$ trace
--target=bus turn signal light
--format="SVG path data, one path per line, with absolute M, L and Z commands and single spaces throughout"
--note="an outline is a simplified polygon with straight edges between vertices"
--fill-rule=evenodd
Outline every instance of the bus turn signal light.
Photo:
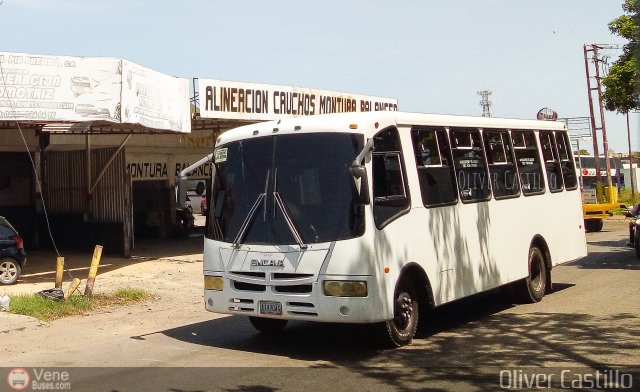
M 205 289 L 210 290 L 222 291 L 224 286 L 224 280 L 222 276 L 209 276 L 205 275 L 204 278 L 204 285 Z
M 367 283 L 364 281 L 336 281 L 328 280 L 323 282 L 324 293 L 326 296 L 349 297 L 366 297 L 368 293 L 367 287 Z

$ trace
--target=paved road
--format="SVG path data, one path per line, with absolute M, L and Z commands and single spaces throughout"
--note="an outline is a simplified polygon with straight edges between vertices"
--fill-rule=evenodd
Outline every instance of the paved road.
M 640 367 L 640 260 L 626 247 L 626 227 L 624 222 L 607 222 L 603 232 L 588 234 L 589 257 L 553 269 L 554 291 L 539 304 L 514 306 L 504 302 L 497 291 L 488 293 L 445 306 L 430 314 L 431 324 L 410 346 L 401 349 L 381 351 L 371 348 L 372 333 L 365 327 L 292 322 L 282 335 L 272 337 L 256 334 L 245 318 L 216 315 L 204 312 L 199 288 L 201 263 L 174 264 L 165 262 L 146 278 L 149 289 L 159 294 L 160 299 L 142 306 L 104 311 L 97 314 L 55 321 L 48 326 L 0 335 L 0 366 L 53 366 L 70 371 L 73 390 L 231 390 L 236 391 L 307 390 L 500 390 L 500 370 L 540 372 L 542 367 L 554 372 L 567 368 L 578 374 L 605 367 L 621 370 Z M 169 268 L 175 277 L 174 288 L 158 277 L 167 275 L 161 268 Z M 69 368 L 75 366 L 111 367 L 92 369 Z M 634 390 L 640 389 L 640 380 L 635 378 Z M 0 372 L 0 391 L 5 376 Z

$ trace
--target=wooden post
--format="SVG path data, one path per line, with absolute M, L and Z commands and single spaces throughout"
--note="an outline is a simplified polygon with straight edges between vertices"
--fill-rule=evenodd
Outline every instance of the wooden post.
M 61 288 L 62 286 L 63 275 L 64 269 L 64 257 L 57 257 L 56 271 L 55 280 L 55 288 Z
M 103 247 L 100 245 L 96 245 L 95 247 L 91 264 L 87 281 L 86 283 L 84 295 L 89 297 L 92 296 L 94 283 L 98 270 L 99 262 L 100 264 L 101 255 Z
M 74 278 L 66 292 L 64 296 L 65 300 L 70 298 L 76 290 L 77 290 L 81 283 L 80 279 L 76 278 Z

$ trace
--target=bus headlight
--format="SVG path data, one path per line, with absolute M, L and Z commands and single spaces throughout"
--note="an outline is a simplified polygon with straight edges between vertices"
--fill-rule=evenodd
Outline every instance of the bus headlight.
M 204 285 L 205 289 L 210 290 L 214 290 L 219 291 L 223 290 L 224 284 L 224 280 L 222 276 L 209 276 L 205 275 L 204 278 Z
M 366 281 L 339 281 L 327 280 L 323 282 L 324 295 L 328 296 L 349 297 L 366 297 L 368 293 Z

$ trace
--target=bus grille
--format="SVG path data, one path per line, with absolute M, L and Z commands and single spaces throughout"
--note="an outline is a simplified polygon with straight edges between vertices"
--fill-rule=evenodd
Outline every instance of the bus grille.
M 262 292 L 266 291 L 266 285 L 247 283 L 245 282 L 233 281 L 234 288 L 237 290 L 244 291 Z
M 232 286 L 235 290 L 251 292 L 266 292 L 268 287 L 272 288 L 275 293 L 288 294 L 309 294 L 312 292 L 315 274 L 305 273 L 260 272 L 255 271 L 230 271 L 229 276 Z
M 274 290 L 279 293 L 285 293 L 304 294 L 311 293 L 312 289 L 312 285 L 310 284 L 305 284 L 303 285 L 292 285 L 274 286 Z

